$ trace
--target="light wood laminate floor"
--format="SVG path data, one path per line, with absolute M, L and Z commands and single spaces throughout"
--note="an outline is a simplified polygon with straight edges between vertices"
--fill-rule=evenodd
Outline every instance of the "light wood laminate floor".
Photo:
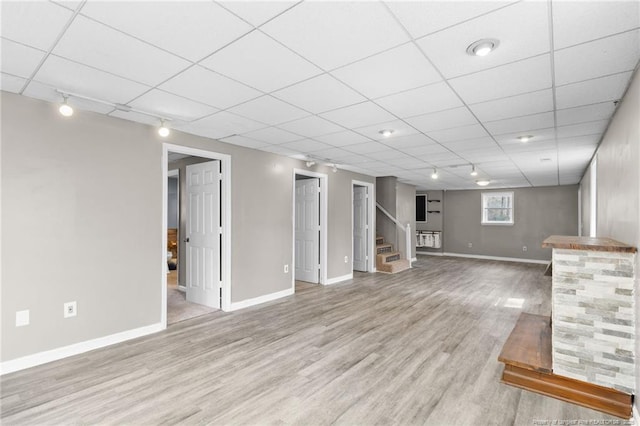
M 379 425 L 393 424 L 500 425 L 530 425 L 543 420 L 590 420 L 615 418 L 591 410 L 500 384 L 502 365 L 496 359 L 521 311 L 548 315 L 550 311 L 550 278 L 543 276 L 544 266 L 527 264 L 420 256 L 413 269 L 396 275 L 356 273 L 355 280 L 327 287 L 298 283 L 294 296 L 232 313 L 216 312 L 178 323 L 159 333 L 2 377 L 2 424 L 219 424 Z

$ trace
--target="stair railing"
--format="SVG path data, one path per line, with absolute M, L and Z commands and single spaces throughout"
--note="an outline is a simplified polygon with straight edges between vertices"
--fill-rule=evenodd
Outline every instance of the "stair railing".
M 409 262 L 409 267 L 412 268 L 412 256 L 411 258 L 412 250 L 411 240 L 412 242 L 410 222 L 405 226 L 388 212 L 385 208 L 376 201 L 376 207 L 395 224 L 399 228 L 404 232 L 405 236 L 405 252 L 406 258 Z

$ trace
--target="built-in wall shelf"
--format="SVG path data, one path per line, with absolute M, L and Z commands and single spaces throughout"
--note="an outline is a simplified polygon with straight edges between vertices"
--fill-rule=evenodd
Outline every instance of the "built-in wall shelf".
M 434 202 L 439 202 L 442 200 L 428 200 L 429 203 Z
M 427 211 L 427 213 L 439 213 L 437 214 L 442 213 L 438 210 L 433 210 L 431 211 Z

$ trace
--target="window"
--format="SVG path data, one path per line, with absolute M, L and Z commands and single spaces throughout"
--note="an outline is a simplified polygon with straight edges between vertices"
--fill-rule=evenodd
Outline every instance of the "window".
M 484 192 L 482 195 L 482 224 L 494 224 L 513 225 L 514 221 L 513 207 L 514 193 L 512 192 Z

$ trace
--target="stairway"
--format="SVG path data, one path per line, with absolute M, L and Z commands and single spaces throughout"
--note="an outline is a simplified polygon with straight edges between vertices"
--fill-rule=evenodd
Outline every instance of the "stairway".
M 383 237 L 376 237 L 376 267 L 378 272 L 389 273 L 391 274 L 400 272 L 410 268 L 410 262 L 406 259 L 401 259 L 401 253 L 394 251 L 392 244 L 384 243 Z

